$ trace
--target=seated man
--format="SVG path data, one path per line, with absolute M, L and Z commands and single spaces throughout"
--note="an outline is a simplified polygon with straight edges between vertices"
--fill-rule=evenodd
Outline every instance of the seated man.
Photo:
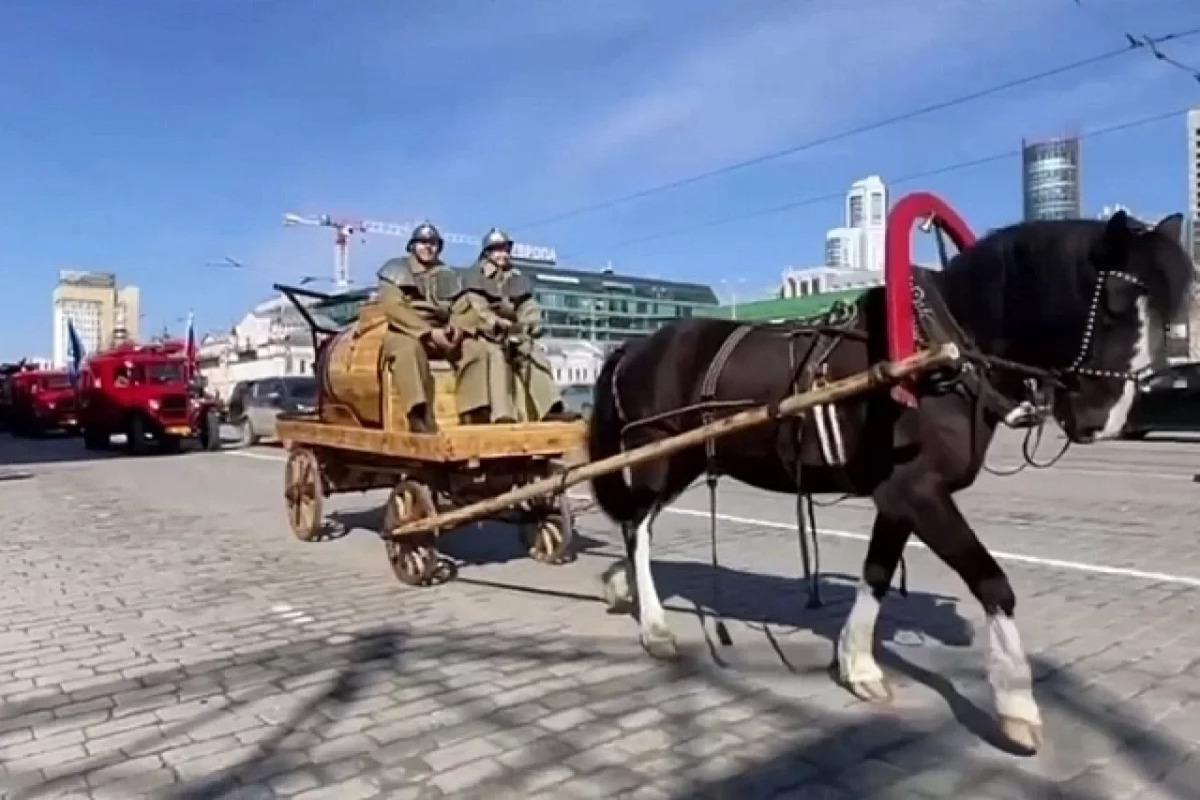
M 384 361 L 390 364 L 392 377 L 391 391 L 396 401 L 405 411 L 410 431 L 431 433 L 436 430 L 434 409 L 435 389 L 429 358 L 442 358 L 453 361 L 462 338 L 461 333 L 450 322 L 451 307 L 460 290 L 458 274 L 439 259 L 444 243 L 436 227 L 424 222 L 414 230 L 407 244 L 408 257 L 388 260 L 379 271 L 378 301 L 388 321 L 388 329 L 383 346 Z
M 532 284 L 511 266 L 512 239 L 494 227 L 485 237 L 478 262 L 466 271 L 462 281 L 462 294 L 454 305 L 453 323 L 464 332 L 463 353 L 459 376 L 460 386 L 469 386 L 470 407 L 458 406 L 468 421 L 474 423 L 544 420 L 568 421 L 578 419 L 578 415 L 565 411 L 549 365 L 534 347 L 534 339 L 541 335 L 540 310 L 533 297 Z

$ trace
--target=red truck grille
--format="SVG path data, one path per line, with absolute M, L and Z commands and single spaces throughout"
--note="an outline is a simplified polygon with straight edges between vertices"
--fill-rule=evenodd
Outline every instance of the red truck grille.
M 183 395 L 172 395 L 161 398 L 160 403 L 160 409 L 163 414 L 172 416 L 181 415 L 185 415 L 187 411 L 187 397 Z

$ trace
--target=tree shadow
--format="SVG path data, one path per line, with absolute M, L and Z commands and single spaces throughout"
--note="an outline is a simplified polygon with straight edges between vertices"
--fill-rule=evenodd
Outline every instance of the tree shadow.
M 361 631 L 334 645 L 323 636 L 231 658 L 188 664 L 139 677 L 143 687 L 179 690 L 184 679 L 231 671 L 217 691 L 231 700 L 123 743 L 117 752 L 83 760 L 46 782 L 39 771 L 8 763 L 5 782 L 16 799 L 72 789 L 104 770 L 108 778 L 136 781 L 146 767 L 134 766 L 142 753 L 163 752 L 165 743 L 196 731 L 199 742 L 219 734 L 198 727 L 222 722 L 260 700 L 321 687 L 220 768 L 155 792 L 155 796 L 191 800 L 269 791 L 266 785 L 281 773 L 304 770 L 328 784 L 345 780 L 348 769 L 370 777 L 382 793 L 421 785 L 434 771 L 422 755 L 448 743 L 483 736 L 506 751 L 505 770 L 460 796 L 496 796 L 498 786 L 524 791 L 556 766 L 567 762 L 595 792 L 617 797 L 633 781 L 657 783 L 672 797 L 859 797 L 892 787 L 890 796 L 927 796 L 927 773 L 938 773 L 946 782 L 945 796 L 1059 797 L 1076 800 L 1104 797 L 1086 778 L 1057 781 L 1024 771 L 1025 762 L 997 762 L 974 751 L 956 723 L 921 724 L 884 713 L 847 715 L 749 683 L 739 671 L 714 669 L 696 658 L 633 671 L 622 667 L 644 656 L 635 649 L 585 636 L 555 634 L 527 635 L 492 627 L 418 635 L 388 627 Z M 1068 668 L 1035 659 L 1045 692 L 1043 707 L 1059 709 L 1093 732 L 1130 744 L 1131 751 L 1116 756 L 1167 795 L 1183 800 L 1194 796 L 1194 783 L 1176 770 L 1190 752 L 1129 703 L 1083 682 Z M 657 713 L 645 733 L 654 737 L 654 750 L 676 754 L 680 767 L 638 772 L 653 754 L 628 753 L 620 766 L 602 743 L 623 735 L 628 714 Z M 383 708 L 410 701 L 415 705 L 382 727 L 347 736 L 346 718 L 366 711 L 356 704 L 385 694 Z M 761 757 L 744 756 L 738 745 L 738 720 L 786 733 Z M 491 680 L 532 668 L 544 670 L 523 696 L 499 696 Z M 543 710 L 586 708 L 579 722 L 566 728 L 531 725 L 531 705 Z M 136 710 L 168 709 L 177 703 L 167 690 Z M 3 705 L 0 717 L 34 712 L 39 701 Z M 126 691 L 128 683 L 115 675 L 113 685 L 90 688 L 89 697 Z M 269 681 L 251 679 L 256 667 L 277 666 L 285 675 Z M 724 718 L 725 702 L 735 703 L 749 714 Z M 727 699 L 716 705 L 702 702 L 709 692 Z M 108 796 L 118 790 L 111 784 L 91 787 Z M 672 703 L 670 697 L 699 699 L 697 705 Z M 63 695 L 64 702 L 86 702 L 86 698 Z M 486 681 L 463 680 L 480 671 Z M 203 767 L 193 765 L 180 775 L 195 774 Z

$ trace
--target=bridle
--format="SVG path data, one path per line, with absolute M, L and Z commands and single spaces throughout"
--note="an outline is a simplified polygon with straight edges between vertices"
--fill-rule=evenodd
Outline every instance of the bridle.
M 1074 361 L 1066 368 L 1060 371 L 1060 375 L 1074 375 L 1088 377 L 1118 379 L 1125 381 L 1136 381 L 1149 367 L 1138 370 L 1116 370 L 1096 367 L 1084 366 L 1091 349 L 1095 333 L 1096 321 L 1107 279 L 1121 280 L 1139 287 L 1139 294 L 1145 294 L 1148 290 L 1145 281 L 1133 274 L 1118 270 L 1102 270 L 1098 274 L 1089 309 L 1079 352 Z

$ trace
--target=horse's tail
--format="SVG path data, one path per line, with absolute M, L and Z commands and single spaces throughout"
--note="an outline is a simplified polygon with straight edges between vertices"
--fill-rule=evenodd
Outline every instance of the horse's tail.
M 589 458 L 592 462 L 621 453 L 621 435 L 624 424 L 618 402 L 614 380 L 616 371 L 625 354 L 625 347 L 621 346 L 609 355 L 604 362 L 596 381 L 594 395 L 594 406 L 589 424 L 588 439 Z M 623 523 L 632 521 L 635 511 L 632 493 L 623 476 L 623 470 L 593 478 L 591 484 L 596 501 L 602 510 L 615 522 Z

